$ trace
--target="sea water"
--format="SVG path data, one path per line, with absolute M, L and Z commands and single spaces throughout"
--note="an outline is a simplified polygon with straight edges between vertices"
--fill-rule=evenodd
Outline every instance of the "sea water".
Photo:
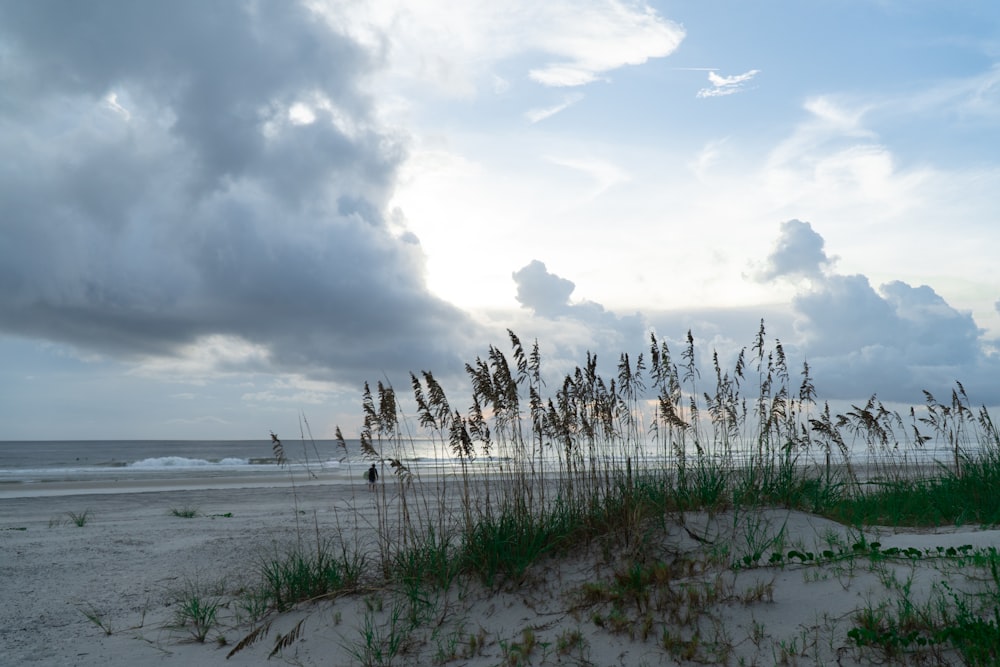
M 297 483 L 341 483 L 363 479 L 372 458 L 364 456 L 357 441 L 347 441 L 343 447 L 333 440 L 283 441 L 284 461 L 278 462 L 272 441 L 265 439 L 254 440 L 109 440 L 77 441 L 0 441 L 0 498 L 74 492 L 123 492 L 133 490 L 165 488 L 211 488 L 221 486 L 271 486 Z M 411 441 L 406 444 L 405 453 L 396 452 L 377 459 L 385 476 L 399 471 L 389 463 L 398 457 L 407 470 L 419 476 L 459 472 L 460 461 L 441 443 Z M 466 464 L 470 471 L 488 472 L 503 467 L 504 458 L 480 457 Z M 638 466 L 668 468 L 676 463 L 655 454 L 644 453 L 632 462 Z M 928 449 L 911 459 L 911 463 L 948 462 L 946 451 Z M 546 462 L 556 470 L 557 462 L 550 451 Z M 871 458 L 862 456 L 854 459 L 856 463 L 872 463 Z M 625 466 L 627 462 L 606 460 L 601 463 Z M 810 457 L 804 455 L 798 463 L 806 463 Z
M 74 485 L 96 489 L 105 484 L 110 488 L 141 484 L 183 484 L 189 487 L 210 486 L 221 483 L 254 485 L 289 479 L 297 482 L 315 480 L 333 483 L 361 478 L 372 461 L 363 455 L 358 441 L 347 440 L 343 446 L 332 440 L 286 441 L 282 443 L 284 460 L 279 463 L 272 440 L 103 440 L 81 441 L 0 441 L 0 496 L 18 495 L 30 486 L 31 495 L 43 494 L 45 486 L 65 488 Z M 432 468 L 452 468 L 456 462 L 439 446 L 411 442 L 402 458 L 405 465 L 415 472 Z M 387 453 L 384 464 L 394 457 Z

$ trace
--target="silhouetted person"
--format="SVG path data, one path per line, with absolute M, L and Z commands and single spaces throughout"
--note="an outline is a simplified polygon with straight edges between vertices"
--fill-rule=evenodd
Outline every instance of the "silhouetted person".
M 378 472 L 374 463 L 373 463 L 370 468 L 367 472 L 368 486 L 370 490 L 375 491 L 375 485 L 378 479 Z

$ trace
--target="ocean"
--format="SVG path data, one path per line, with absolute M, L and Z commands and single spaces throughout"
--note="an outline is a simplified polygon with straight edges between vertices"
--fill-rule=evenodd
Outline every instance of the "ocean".
M 0 498 L 97 493 L 119 493 L 164 490 L 269 487 L 292 485 L 333 484 L 361 480 L 370 462 L 362 458 L 358 441 L 347 441 L 347 456 L 334 440 L 284 440 L 285 465 L 277 465 L 271 440 L 253 440 L 143 440 L 69 441 L 0 441 Z M 400 457 L 408 468 L 418 475 L 427 472 L 458 472 L 458 460 L 442 449 L 442 443 L 409 442 L 406 455 Z M 949 452 L 929 449 L 911 455 L 910 464 L 949 462 Z M 653 455 L 642 459 L 644 465 L 671 467 L 671 463 Z M 498 460 L 477 459 L 471 466 L 484 471 L 490 469 Z M 863 455 L 854 462 L 871 464 L 874 460 Z M 392 474 L 386 466 L 383 474 Z
M 331 482 L 348 479 L 349 471 L 362 466 L 356 442 L 348 442 L 349 451 L 353 449 L 353 456 L 345 459 L 334 441 L 283 442 L 288 465 L 278 466 L 269 439 L 224 441 L 204 440 L 0 441 L 0 497 L 59 494 L 81 490 L 119 492 L 148 488 L 211 488 L 218 485 L 273 486 L 290 477 Z

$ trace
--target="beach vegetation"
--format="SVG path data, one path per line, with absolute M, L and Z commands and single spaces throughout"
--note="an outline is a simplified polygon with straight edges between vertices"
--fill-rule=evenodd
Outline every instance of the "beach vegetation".
M 209 635 L 219 624 L 219 613 L 225 602 L 224 589 L 223 584 L 203 585 L 196 581 L 189 581 L 184 587 L 173 595 L 173 628 L 186 631 L 193 640 L 199 643 L 204 643 Z
M 254 585 L 240 587 L 235 593 L 234 599 L 230 605 L 233 611 L 234 622 L 239 625 L 255 624 L 266 617 L 273 610 L 272 597 L 266 588 L 255 583 Z
M 510 667 L 525 667 L 531 664 L 532 655 L 540 645 L 534 629 L 529 626 L 523 628 L 518 639 L 510 641 L 500 641 L 500 645 L 503 655 L 503 665 Z
M 408 636 L 413 629 L 404 619 L 404 611 L 402 605 L 393 606 L 388 614 L 383 614 L 381 609 L 376 609 L 369 605 L 364 614 L 360 631 L 361 641 L 347 644 L 346 648 L 359 664 L 365 667 L 389 667 L 393 661 L 406 648 Z
M 68 518 L 69 522 L 77 527 L 83 527 L 88 523 L 91 517 L 90 510 L 85 510 L 80 512 L 72 511 L 68 511 L 66 515 Z
M 774 571 L 802 568 L 804 581 L 821 581 L 831 572 L 846 588 L 862 567 L 877 574 L 896 605 L 873 604 L 858 612 L 841 641 L 859 651 L 873 651 L 888 659 L 921 650 L 948 651 L 973 665 L 996 627 L 990 580 L 973 596 L 940 585 L 934 600 L 916 600 L 894 571 L 918 562 L 942 569 L 966 567 L 989 573 L 989 554 L 947 546 L 939 550 L 890 547 L 865 536 L 870 526 L 996 525 L 1000 516 L 995 490 L 1000 479 L 1000 436 L 986 408 L 974 408 L 960 382 L 944 402 L 925 391 L 923 404 L 900 414 L 874 396 L 839 411 L 818 400 L 807 363 L 795 374 L 779 341 L 769 341 L 762 322 L 755 340 L 724 369 L 718 353 L 703 367 L 689 332 L 677 353 L 652 334 L 645 355 L 621 355 L 610 378 L 603 375 L 594 355 L 556 382 L 544 378 L 538 343 L 526 348 L 511 331 L 509 354 L 495 347 L 466 366 L 471 392 L 458 408 L 431 372 L 410 375 L 410 397 L 401 398 L 387 381 L 365 386 L 361 397 L 363 424 L 357 456 L 377 466 L 380 482 L 371 493 L 372 514 L 328 538 L 317 533 L 315 544 L 261 560 L 258 610 L 265 615 L 233 652 L 248 647 L 270 622 L 266 617 L 307 602 L 376 590 L 386 597 L 386 609 L 367 604 L 356 641 L 344 640 L 357 663 L 390 664 L 419 642 L 437 641 L 439 661 L 492 647 L 507 664 L 525 664 L 545 641 L 536 629 L 513 639 L 485 634 L 462 652 L 456 646 L 464 621 L 452 613 L 452 589 L 509 592 L 538 583 L 540 570 L 567 559 L 593 556 L 594 575 L 573 594 L 575 613 L 604 631 L 657 642 L 675 660 L 730 661 L 734 645 L 719 610 L 729 605 L 770 604 L 774 599 Z M 811 544 L 792 542 L 785 523 L 793 510 L 824 517 L 845 527 Z M 788 638 L 755 659 L 792 663 L 820 649 L 815 637 Z M 413 464 L 417 440 L 454 465 L 428 473 Z M 272 433 L 276 461 L 288 464 L 288 452 Z M 560 655 L 571 641 L 551 636 Z M 361 540 L 357 526 L 363 522 L 373 537 Z M 338 428 L 337 447 L 352 456 Z M 417 630 L 433 618 L 431 635 Z M 441 635 L 446 617 L 456 630 Z M 760 571 L 749 583 L 739 577 Z
M 171 508 L 169 512 L 171 516 L 182 518 L 194 518 L 199 515 L 199 511 L 197 507 L 191 506 L 184 506 Z
M 103 611 L 92 604 L 81 606 L 80 611 L 88 620 L 103 631 L 105 635 L 109 636 L 113 634 L 113 626 L 106 612 Z
M 317 542 L 313 548 L 290 548 L 283 552 L 277 552 L 261 560 L 258 566 L 260 585 L 253 594 L 261 601 L 265 601 L 268 609 L 280 612 L 285 611 L 300 603 L 353 592 L 361 580 L 365 567 L 364 557 L 356 552 L 350 551 L 343 545 L 338 549 L 328 542 Z
M 571 656 L 580 661 L 585 661 L 589 650 L 589 642 L 579 627 L 566 628 L 556 637 L 556 647 L 557 653 L 561 656 Z
M 464 632 L 464 628 L 460 627 L 443 634 L 439 632 L 435 632 L 434 638 L 437 647 L 432 662 L 436 665 L 444 665 L 461 657 L 460 648 Z
M 963 665 L 996 665 L 1000 660 L 1000 556 L 995 548 L 969 549 L 943 549 L 935 554 L 926 551 L 925 557 L 942 559 L 946 566 L 961 568 L 961 585 L 943 579 L 934 586 L 929 597 L 924 600 L 915 600 L 912 591 L 912 578 L 901 582 L 892 576 L 882 577 L 885 593 L 876 601 L 870 601 L 853 615 L 852 627 L 846 634 L 855 647 L 874 650 L 884 660 L 925 659 L 946 662 L 949 655 L 956 654 Z

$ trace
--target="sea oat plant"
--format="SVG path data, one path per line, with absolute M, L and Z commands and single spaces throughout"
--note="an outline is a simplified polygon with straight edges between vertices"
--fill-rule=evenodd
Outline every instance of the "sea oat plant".
M 659 636 L 664 650 L 679 657 L 726 654 L 711 608 L 727 600 L 757 603 L 772 594 L 766 584 L 752 592 L 727 590 L 725 568 L 817 567 L 824 562 L 845 571 L 872 546 L 787 549 L 783 526 L 762 523 L 760 508 L 802 509 L 856 526 L 886 524 L 996 523 L 1000 518 L 993 490 L 1000 481 L 1000 437 L 985 407 L 976 413 L 960 383 L 946 405 L 927 395 L 924 407 L 900 415 L 874 396 L 839 413 L 818 400 L 808 364 L 794 374 L 779 340 L 770 342 L 762 323 L 750 347 L 738 353 L 730 370 L 712 353 L 710 381 L 704 380 L 695 338 L 688 332 L 676 357 L 667 342 L 651 334 L 647 352 L 621 355 L 608 378 L 594 354 L 560 379 L 546 376 L 538 342 L 527 348 L 509 331 L 510 354 L 494 346 L 465 367 L 471 395 L 461 403 L 447 397 L 441 383 L 428 370 L 409 375 L 412 400 L 398 396 L 388 381 L 363 386 L 360 456 L 380 468 L 380 483 L 373 494 L 352 495 L 355 504 L 371 504 L 374 518 L 369 527 L 355 513 L 354 528 L 371 528 L 372 542 L 358 542 L 331 562 L 368 564 L 351 577 L 356 588 L 387 590 L 405 621 L 439 604 L 438 618 L 444 618 L 456 583 L 478 582 L 488 589 L 516 588 L 541 561 L 598 545 L 621 558 L 611 582 L 589 594 L 594 616 L 608 629 L 637 620 L 650 625 L 641 636 Z M 677 526 L 712 553 L 727 553 L 727 558 L 706 558 L 695 576 L 667 567 L 650 545 Z M 696 511 L 733 518 L 731 535 L 700 535 L 688 528 L 685 517 Z M 412 461 L 418 440 L 453 462 L 453 470 L 424 473 Z M 282 609 L 317 596 L 304 590 L 274 594 Z M 345 543 L 318 539 L 314 564 Z M 352 455 L 338 428 L 336 444 L 349 463 Z M 804 647 L 787 644 L 783 660 L 797 658 Z M 933 451 L 947 451 L 946 459 L 934 462 Z

